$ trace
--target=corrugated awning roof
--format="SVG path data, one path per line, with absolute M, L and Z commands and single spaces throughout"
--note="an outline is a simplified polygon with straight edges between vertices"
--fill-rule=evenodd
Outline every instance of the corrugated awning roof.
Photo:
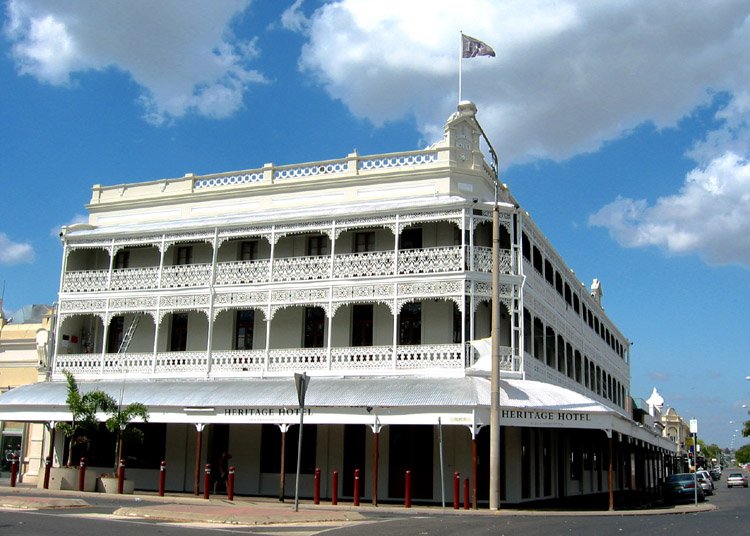
M 422 406 L 464 406 L 473 407 L 489 405 L 489 381 L 475 377 L 454 378 L 386 377 L 368 378 L 327 378 L 311 377 L 306 397 L 306 406 L 311 407 Z M 83 392 L 99 389 L 118 399 L 123 388 L 123 403 L 141 402 L 150 408 L 195 406 L 258 407 L 284 405 L 293 407 L 298 405 L 295 384 L 292 378 L 274 379 L 173 381 L 124 381 L 79 382 L 79 389 Z M 44 382 L 14 389 L 0 396 L 0 411 L 23 406 L 66 406 L 66 382 Z

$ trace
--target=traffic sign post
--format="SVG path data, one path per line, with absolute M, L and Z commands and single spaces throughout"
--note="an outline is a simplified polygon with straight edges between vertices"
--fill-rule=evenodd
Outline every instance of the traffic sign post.
M 305 397 L 309 382 L 309 378 L 305 372 L 301 373 L 295 373 L 294 378 L 299 404 L 300 424 L 298 442 L 297 462 L 295 486 L 295 499 L 294 508 L 295 512 L 298 511 L 299 496 L 298 492 L 299 486 L 299 481 L 301 465 L 301 456 L 303 432 L 305 401 Z
M 698 499 L 698 488 L 697 463 L 697 443 L 698 423 L 697 419 L 694 418 L 690 420 L 690 432 L 693 437 L 693 468 L 695 488 L 694 491 L 694 502 L 697 507 Z

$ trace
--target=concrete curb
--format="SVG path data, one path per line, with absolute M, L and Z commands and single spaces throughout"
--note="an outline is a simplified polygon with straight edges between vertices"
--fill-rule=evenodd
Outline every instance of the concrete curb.
M 336 506 L 328 504 L 314 505 L 307 500 L 300 504 L 299 511 L 295 512 L 291 502 L 280 502 L 276 499 L 252 497 L 235 497 L 235 501 L 228 501 L 225 496 L 214 496 L 208 500 L 188 494 L 170 494 L 163 497 L 150 493 L 139 493 L 132 495 L 107 495 L 106 498 L 116 498 L 121 504 L 114 510 L 113 515 L 134 518 L 155 519 L 172 522 L 206 523 L 248 525 L 366 522 L 373 515 L 411 516 L 442 515 L 519 516 L 542 516 L 549 517 L 673 515 L 713 511 L 717 507 L 709 502 L 634 510 L 544 510 L 502 509 L 498 511 L 453 509 L 452 505 L 445 508 L 438 506 L 415 506 L 409 509 L 395 505 L 384 505 L 374 506 L 368 503 L 357 507 L 346 503 Z M 19 509 L 77 508 L 90 506 L 85 498 L 104 497 L 101 493 L 49 490 L 23 486 L 14 488 L 0 488 L 0 507 Z M 151 504 L 145 505 L 141 502 L 146 501 Z

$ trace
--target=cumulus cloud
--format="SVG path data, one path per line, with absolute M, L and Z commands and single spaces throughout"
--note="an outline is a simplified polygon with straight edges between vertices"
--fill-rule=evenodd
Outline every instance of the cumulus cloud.
M 344 103 L 357 115 L 378 125 L 412 115 L 427 141 L 432 141 L 441 134 L 443 121 L 456 108 L 459 29 L 488 43 L 497 51 L 497 58 L 476 58 L 463 61 L 463 98 L 477 102 L 481 122 L 506 165 L 542 158 L 561 160 L 582 152 L 597 150 L 606 140 L 616 139 L 646 121 L 661 128 L 674 126 L 697 106 L 708 103 L 716 91 L 734 92 L 748 85 L 750 77 L 750 6 L 745 0 L 695 1 L 687 10 L 681 0 L 613 2 L 586 2 L 567 0 L 463 0 L 382 1 L 344 0 L 315 9 L 305 24 L 297 23 L 308 38 L 299 66 L 322 83 L 330 94 Z
M 28 263 L 34 261 L 34 251 L 31 245 L 27 243 L 20 243 L 14 242 L 4 233 L 0 232 L 0 264 L 12 265 L 13 264 Z
M 625 247 L 657 246 L 670 253 L 679 254 L 696 253 L 708 263 L 716 265 L 738 264 L 750 267 L 750 161 L 731 152 L 727 152 L 709 161 L 707 165 L 694 169 L 688 174 L 682 187 L 677 194 L 660 198 L 651 206 L 645 199 L 638 200 L 619 198 L 603 207 L 589 218 L 589 224 L 607 228 L 614 239 Z
M 145 109 L 144 116 L 152 123 L 159 124 L 191 112 L 215 118 L 226 117 L 242 107 L 244 94 L 249 84 L 266 82 L 263 75 L 248 66 L 258 55 L 255 41 L 238 39 L 231 31 L 231 23 L 249 4 L 249 0 L 159 0 L 101 1 L 10 0 L 7 5 L 7 21 L 3 31 L 12 44 L 12 56 L 20 73 L 32 76 L 42 82 L 57 85 L 71 85 L 77 73 L 115 69 L 127 73 L 143 90 L 139 100 Z

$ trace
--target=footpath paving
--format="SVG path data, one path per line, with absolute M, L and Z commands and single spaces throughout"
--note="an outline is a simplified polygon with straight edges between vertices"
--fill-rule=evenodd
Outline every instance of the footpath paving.
M 358 508 L 349 503 L 315 505 L 310 501 L 300 501 L 298 511 L 294 511 L 293 500 L 280 503 L 277 499 L 249 497 L 235 497 L 235 501 L 228 501 L 226 496 L 217 495 L 207 499 L 186 494 L 168 494 L 163 497 L 147 492 L 131 495 L 108 495 L 107 498 L 115 498 L 121 503 L 113 507 L 112 515 L 175 522 L 250 525 L 335 523 L 350 523 L 362 522 L 377 516 L 476 515 L 523 516 L 608 516 L 683 514 L 714 510 L 715 506 L 707 502 L 652 509 L 604 511 L 578 510 L 549 510 L 503 509 L 494 513 L 485 509 L 475 510 L 453 509 L 452 504 L 443 509 L 439 506 L 414 506 L 408 509 L 402 506 L 382 505 L 376 507 L 369 503 L 362 503 Z M 103 494 L 72 491 L 46 490 L 24 485 L 11 488 L 0 483 L 0 508 L 13 509 L 67 509 L 86 508 L 92 506 L 91 501 L 103 498 Z

